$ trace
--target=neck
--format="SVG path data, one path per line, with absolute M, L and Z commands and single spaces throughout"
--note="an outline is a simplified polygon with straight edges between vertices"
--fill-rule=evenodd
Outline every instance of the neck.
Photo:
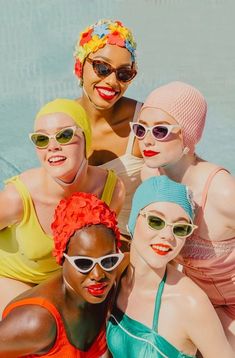
M 192 168 L 196 165 L 197 161 L 197 156 L 194 154 L 189 154 L 182 156 L 180 160 L 171 164 L 161 167 L 159 169 L 160 174 L 165 175 L 166 175 L 171 179 L 175 181 L 183 183 L 187 182 L 187 179 L 190 174 Z
M 84 158 L 74 178 L 70 181 L 65 181 L 61 179 L 57 178 L 53 178 L 54 181 L 62 188 L 64 192 L 68 192 L 68 193 L 76 191 L 82 191 L 84 186 L 84 184 L 85 186 L 87 181 L 88 167 L 88 163 L 86 158 Z
M 157 289 L 164 275 L 166 269 L 166 265 L 158 268 L 154 268 L 149 265 L 138 252 L 132 243 L 130 253 L 130 264 L 128 268 L 127 275 L 128 280 L 130 285 L 137 287 L 141 287 L 141 289 L 145 289 L 146 291 L 153 290 Z
M 78 100 L 79 102 L 83 107 L 86 111 L 91 122 L 92 123 L 99 121 L 102 119 L 104 119 L 109 122 L 110 121 L 112 120 L 115 106 L 115 104 L 109 108 L 103 108 L 95 105 L 94 103 L 86 93 L 83 87 L 83 92 L 82 97 Z

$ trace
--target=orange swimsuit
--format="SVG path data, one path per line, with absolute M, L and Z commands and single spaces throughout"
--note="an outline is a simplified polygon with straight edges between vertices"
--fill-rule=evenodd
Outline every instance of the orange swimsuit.
M 215 241 L 211 241 L 201 238 L 196 230 L 191 237 L 187 239 L 185 244 L 178 257 L 177 258 L 177 262 L 183 265 L 185 274 L 189 277 L 199 286 L 205 291 L 214 306 L 223 308 L 229 316 L 235 319 L 235 237 L 225 240 Z M 226 169 L 220 168 L 216 168 L 209 176 L 206 182 L 202 196 L 202 202 L 195 219 L 195 224 L 199 226 L 202 220 L 207 198 L 208 191 L 212 180 L 218 172 Z
M 18 301 L 11 304 L 5 309 L 3 314 L 3 318 L 5 318 L 7 314 L 15 308 L 20 306 L 31 305 L 38 305 L 47 309 L 51 313 L 54 318 L 56 322 L 57 328 L 57 335 L 55 343 L 48 353 L 41 355 L 31 355 L 21 356 L 21 358 L 51 357 L 62 358 L 97 358 L 103 355 L 107 350 L 105 329 L 102 329 L 97 337 L 91 346 L 88 351 L 82 351 L 77 348 L 70 343 L 67 337 L 63 322 L 59 312 L 53 304 L 44 298 L 35 297 L 33 298 L 29 298 Z

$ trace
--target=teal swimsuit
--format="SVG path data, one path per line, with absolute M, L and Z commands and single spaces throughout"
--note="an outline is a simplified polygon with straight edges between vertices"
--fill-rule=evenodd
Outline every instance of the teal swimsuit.
M 108 346 L 111 353 L 114 358 L 139 358 L 137 357 L 146 358 L 195 358 L 195 356 L 188 355 L 181 352 L 164 338 L 158 334 L 158 320 L 163 290 L 166 279 L 166 272 L 159 286 L 155 302 L 155 308 L 153 320 L 152 329 L 137 321 L 129 317 L 116 307 L 114 309 L 108 322 L 106 334 Z

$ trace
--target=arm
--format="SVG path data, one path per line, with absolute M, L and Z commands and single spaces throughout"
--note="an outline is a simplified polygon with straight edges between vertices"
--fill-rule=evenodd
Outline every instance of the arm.
M 204 358 L 211 358 L 218 357 L 229 358 L 233 358 L 235 354 L 234 353 L 226 338 L 222 325 L 213 307 L 205 293 L 199 289 L 198 292 L 191 297 L 190 310 L 189 316 L 187 320 L 188 324 L 188 330 L 190 339 L 195 345 L 199 350 Z
M 29 306 L 23 306 L 15 308 L 0 322 L 0 358 L 16 358 L 23 355 L 36 353 L 40 354 L 48 352 L 53 345 L 56 335 L 56 324 L 53 317 L 51 315 L 47 310 L 41 307 L 31 305 Z
M 125 187 L 121 179 L 119 178 L 117 178 L 117 180 L 113 194 L 110 204 L 110 208 L 115 211 L 117 215 L 118 215 L 121 210 L 123 204 L 125 199 L 126 192 Z
M 23 213 L 23 204 L 20 196 L 13 184 L 10 184 L 6 186 L 4 190 L 0 192 L 0 230 L 8 226 L 16 223 L 20 221 L 22 217 Z

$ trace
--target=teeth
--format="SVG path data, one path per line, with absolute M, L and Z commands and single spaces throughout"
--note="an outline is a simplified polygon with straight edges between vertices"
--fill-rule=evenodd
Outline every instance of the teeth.
M 154 245 L 153 248 L 158 250 L 166 252 L 170 250 L 170 248 L 165 247 L 157 245 Z
M 108 96 L 112 96 L 115 95 L 115 91 L 106 90 L 102 89 L 99 88 L 99 91 Z
M 58 157 L 49 158 L 49 160 L 47 160 L 51 163 L 53 163 L 63 160 L 65 160 L 65 158 L 60 156 L 56 156 Z

